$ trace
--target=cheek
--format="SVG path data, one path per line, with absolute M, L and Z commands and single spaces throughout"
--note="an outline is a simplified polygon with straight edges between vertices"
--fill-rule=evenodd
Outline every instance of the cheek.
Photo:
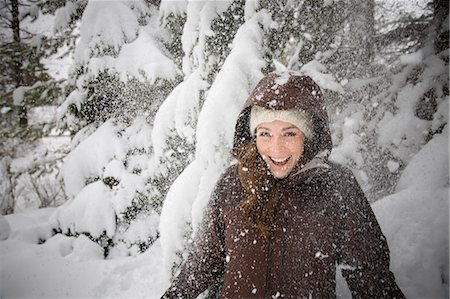
M 256 146 L 257 150 L 260 155 L 265 155 L 267 151 L 267 146 L 264 142 L 260 141 L 258 140 L 260 139 L 256 139 Z
M 294 143 L 290 147 L 292 155 L 296 157 L 300 157 L 303 156 L 304 150 L 304 145 L 303 141 L 299 141 Z

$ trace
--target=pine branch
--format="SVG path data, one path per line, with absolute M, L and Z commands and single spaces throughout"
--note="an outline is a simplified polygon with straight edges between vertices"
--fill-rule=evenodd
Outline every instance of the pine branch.
M 10 28 L 11 28 L 12 24 L 12 21 L 9 19 L 5 17 L 0 17 L 0 21 L 1 21 L 6 24 L 7 27 Z

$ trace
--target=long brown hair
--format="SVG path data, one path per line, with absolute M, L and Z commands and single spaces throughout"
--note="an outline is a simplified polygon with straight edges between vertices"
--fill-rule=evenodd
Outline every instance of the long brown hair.
M 269 169 L 257 150 L 255 137 L 249 142 L 243 144 L 234 154 L 238 161 L 238 170 L 240 182 L 246 191 L 246 197 L 241 203 L 240 207 L 243 213 L 252 225 L 259 229 L 262 235 L 266 237 L 270 234 L 274 222 L 275 210 L 277 203 L 276 193 L 278 188 L 276 179 L 270 173 Z

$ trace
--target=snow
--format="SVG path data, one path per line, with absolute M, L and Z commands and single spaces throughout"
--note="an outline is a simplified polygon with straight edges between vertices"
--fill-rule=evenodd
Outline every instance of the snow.
M 210 25 L 211 21 L 219 14 L 227 9 L 232 2 L 233 1 L 227 0 L 225 1 L 189 1 L 186 8 L 187 18 L 186 22 L 183 28 L 182 41 L 182 48 L 185 55 L 183 59 L 183 73 L 186 75 L 190 75 L 197 67 L 203 71 L 205 67 L 205 58 L 204 60 L 205 51 L 206 37 L 213 35 Z M 192 55 L 192 59 L 188 59 L 190 55 Z
M 57 10 L 55 14 L 55 19 L 53 31 L 55 32 L 67 28 L 70 23 L 72 15 L 76 14 L 77 5 L 73 2 L 70 1 L 65 3 L 65 6 L 62 7 Z
M 190 212 L 198 190 L 200 170 L 194 160 L 183 172 L 172 185 L 166 197 L 164 206 L 161 212 L 161 217 L 159 227 L 161 244 L 166 274 L 170 273 L 173 264 L 181 262 L 177 254 L 186 248 L 185 238 L 181 237 L 185 235 L 186 223 L 192 221 L 192 216 Z
M 75 59 L 80 62 L 89 61 L 92 55 L 99 56 L 102 50 L 107 50 L 109 46 L 117 53 L 123 45 L 136 39 L 138 34 L 139 26 L 138 22 L 133 12 L 128 5 L 123 2 L 117 1 L 89 1 L 82 16 L 80 32 L 80 40 L 75 53 Z
M 398 185 L 397 192 L 374 203 L 373 208 L 382 229 L 387 238 L 391 251 L 391 267 L 396 276 L 399 285 L 404 292 L 407 298 L 443 298 L 449 296 L 448 284 L 444 285 L 442 281 L 448 281 L 449 267 L 448 257 L 449 249 L 449 211 L 448 132 L 447 128 L 443 133 L 437 135 L 413 158 L 404 171 Z
M 450 98 L 447 96 L 439 105 L 433 119 L 432 125 L 432 129 L 434 130 L 438 130 L 442 125 L 446 124 L 446 122 L 449 118 L 449 113 L 450 109 L 449 106 Z
M 80 110 L 81 106 L 81 105 L 86 99 L 86 95 L 82 92 L 78 91 L 80 90 L 75 89 L 70 93 L 62 104 L 57 108 L 56 117 L 57 121 L 62 125 L 64 117 L 66 118 L 65 123 L 70 127 L 74 126 L 75 122 L 73 118 L 71 119 L 67 117 L 68 113 L 68 110 L 71 105 L 73 105 L 78 109 L 76 110 Z
M 0 113 L 3 114 L 5 114 L 12 110 L 12 108 L 8 107 L 3 107 L 0 109 Z
M 383 147 L 391 150 L 397 158 L 407 163 L 418 150 L 418 146 L 422 146 L 425 142 L 425 138 L 429 131 L 431 122 L 417 117 L 415 111 L 419 101 L 430 86 L 433 86 L 433 78 L 429 73 L 436 69 L 433 65 L 433 59 L 428 59 L 429 68 L 423 74 L 424 80 L 416 85 L 408 84 L 399 89 L 395 104 L 397 111 L 394 115 L 390 110 L 384 112 L 384 116 L 378 124 L 378 144 Z
M 131 77 L 150 82 L 160 78 L 171 80 L 183 75 L 183 81 L 177 85 L 159 108 L 151 126 L 143 116 L 128 125 L 111 119 L 99 127 L 87 125 L 73 137 L 60 176 L 51 173 L 52 182 L 63 177 L 69 200 L 61 207 L 37 209 L 41 200 L 28 190 L 34 186 L 28 173 L 15 176 L 14 192 L 18 198 L 13 215 L 0 216 L 0 298 L 139 298 L 158 298 L 168 287 L 172 272 L 186 254 L 185 250 L 195 234 L 217 178 L 232 161 L 230 154 L 235 121 L 243 103 L 254 85 L 262 76 L 261 68 L 266 67 L 263 34 L 276 27 L 268 11 L 258 10 L 258 1 L 245 1 L 244 23 L 237 32 L 232 43 L 231 51 L 211 84 L 207 81 L 208 67 L 205 51 L 207 38 L 213 36 L 211 21 L 229 7 L 233 1 L 182 1 L 162 0 L 158 12 L 140 10 L 144 7 L 140 1 L 89 1 L 83 15 L 72 70 L 80 66 L 87 67 L 86 73 L 79 77 L 73 90 L 56 112 L 56 119 L 71 126 L 77 124 L 66 114 L 71 104 L 79 109 L 87 97 L 84 87 L 87 78 L 105 70 L 117 72 L 123 81 Z M 406 70 L 393 78 L 390 92 L 396 95 L 392 109 L 385 109 L 382 96 L 369 103 L 380 111 L 379 121 L 373 124 L 378 144 L 394 155 L 386 164 L 389 171 L 401 175 L 394 193 L 373 202 L 372 207 L 388 241 L 391 252 L 391 268 L 407 298 L 448 298 L 449 206 L 449 150 L 448 129 L 449 97 L 438 94 L 437 110 L 430 121 L 415 117 L 415 107 L 425 92 L 448 77 L 436 78 L 435 74 L 445 74 L 442 58 L 425 55 L 423 50 L 399 58 Z M 171 137 L 177 137 L 195 148 L 195 156 L 187 159 L 188 165 L 170 186 L 160 212 L 150 210 L 139 215 L 123 228 L 117 224 L 138 193 L 145 192 L 149 178 L 168 171 L 160 162 L 178 149 L 169 143 Z M 364 106 L 348 105 L 335 117 L 332 126 L 334 147 L 331 157 L 334 161 L 364 167 L 364 161 L 361 130 L 364 124 Z M 181 16 L 187 12 L 187 21 L 183 28 L 182 43 L 184 54 L 181 71 L 161 45 L 166 32 L 154 22 L 139 24 L 136 16 L 142 13 L 157 15 L 161 23 L 169 15 Z M 300 72 L 311 76 L 325 90 L 344 93 L 343 87 L 356 89 L 377 83 L 380 78 L 342 80 L 339 84 L 320 61 L 330 53 L 317 53 L 316 59 L 304 65 Z M 42 148 L 58 142 L 68 143 L 64 141 L 46 140 L 49 144 L 36 148 L 35 153 L 7 162 L 6 157 L 1 159 L 1 195 L 8 193 L 9 181 L 3 179 L 8 171 L 18 174 L 37 163 L 55 158 L 44 156 Z M 81 2 L 68 2 L 56 12 L 54 31 L 66 29 Z M 67 77 L 68 64 L 73 57 L 67 57 L 54 65 L 51 76 L 62 79 Z M 105 260 L 103 247 L 89 237 L 100 238 L 105 235 L 117 242 Z M 426 66 L 416 86 L 403 84 L 410 73 L 418 65 Z M 15 105 L 23 104 L 25 92 L 39 84 L 14 90 Z M 150 240 L 156 240 L 143 254 L 138 250 L 136 243 Z M 32 124 L 40 123 L 44 111 L 34 110 L 30 120 Z M 338 285 L 339 298 L 349 297 L 344 287 Z M 278 72 L 287 69 L 281 62 L 273 61 Z M 440 131 L 430 140 L 425 140 L 431 131 Z M 362 170 L 355 174 L 364 181 L 366 173 Z M 45 62 L 47 66 L 56 60 L 56 55 Z M 9 113 L 10 108 L 2 107 L 1 114 Z M 330 6 L 334 1 L 326 0 L 322 5 Z M 326 257 L 317 250 L 316 258 Z M 54 234 L 54 228 L 67 234 Z M 2 204 L 9 199 L 2 197 Z
M 25 95 L 25 93 L 36 88 L 43 86 L 43 83 L 39 81 L 30 86 L 21 86 L 16 88 L 13 92 L 13 104 L 17 106 L 22 105 L 24 101 Z
M 197 122 L 200 98 L 200 91 L 205 89 L 207 86 L 206 82 L 200 77 L 200 71 L 195 71 L 190 75 L 181 83 L 175 88 L 160 107 L 155 117 L 152 134 L 154 155 L 155 163 L 158 163 L 163 156 L 167 148 L 166 141 L 175 129 L 176 134 L 180 136 L 190 143 L 194 143 L 195 133 L 192 127 Z
M 9 224 L 6 220 L 4 216 L 0 215 L 0 240 L 3 240 L 1 241 L 8 239 L 8 236 L 9 238 L 11 232 L 11 228 Z
M 114 70 L 118 72 L 121 80 L 126 81 L 129 76 L 134 77 L 142 81 L 147 80 L 153 83 L 158 78 L 166 79 L 170 80 L 180 73 L 174 62 L 162 53 L 155 45 L 157 44 L 154 38 L 146 30 L 141 30 L 137 38 L 132 42 L 123 45 L 117 57 L 109 56 L 95 57 L 89 60 L 88 67 L 91 74 L 95 75 L 107 70 Z
M 417 52 L 405 55 L 400 56 L 400 58 L 399 59 L 402 64 L 410 65 L 411 64 L 418 64 L 422 63 L 423 59 L 423 55 L 422 51 L 419 51 Z
M 353 113 L 351 117 L 345 117 L 343 122 L 342 129 L 342 140 L 339 146 L 334 149 L 330 158 L 335 161 L 344 165 L 348 164 L 349 161 L 353 161 L 359 166 L 363 166 L 363 157 L 361 154 L 360 149 L 356 150 L 359 146 L 361 139 L 359 135 L 359 131 L 363 120 L 363 115 L 361 111 Z
M 397 161 L 390 160 L 387 162 L 387 166 L 390 172 L 393 173 L 394 173 L 399 169 L 400 165 Z
M 449 151 L 448 128 L 448 124 L 441 134 L 435 135 L 433 139 L 428 142 L 411 160 L 407 167 L 403 172 L 397 186 L 398 191 L 399 190 L 407 189 L 410 185 L 419 190 L 435 190 L 433 189 L 448 186 L 449 182 Z
M 316 60 L 312 60 L 303 66 L 300 71 L 306 75 L 310 76 L 320 87 L 326 89 L 338 92 L 343 93 L 344 91 L 343 87 L 335 80 L 332 74 L 327 74 L 327 70 L 325 66 Z
M 54 227 L 60 227 L 63 233 L 69 234 L 80 233 L 89 233 L 95 238 L 100 237 L 105 231 L 107 236 L 112 237 L 115 232 L 116 226 L 116 222 L 113 204 L 110 199 L 112 191 L 101 181 L 97 181 L 87 186 L 80 191 L 75 200 L 73 199 L 60 206 L 52 217 L 52 222 L 54 222 Z
M 66 158 L 62 169 L 66 188 L 65 189 L 69 197 L 75 197 L 85 185 L 86 181 L 92 178 L 99 177 L 102 173 L 104 168 L 114 157 L 118 158 L 122 158 L 126 155 L 123 142 L 118 135 L 118 129 L 114 126 L 113 121 L 107 121 L 90 136 L 80 143 L 76 148 L 72 150 Z
M 132 203 L 138 193 L 145 190 L 148 161 L 142 156 L 151 145 L 150 133 L 153 127 L 149 126 L 143 117 L 138 117 L 128 126 L 117 121 L 109 120 L 89 135 L 89 129 L 79 132 L 79 137 L 75 136 L 74 149 L 65 158 L 62 171 L 67 193 L 70 200 L 58 208 L 52 217 L 51 221 L 54 228 L 60 228 L 65 234 L 89 234 L 94 238 L 98 238 L 104 234 L 111 239 L 117 233 L 116 220 Z M 131 231 L 125 231 L 124 241 L 136 236 L 138 242 L 143 237 L 138 231 L 143 224 L 151 225 L 146 228 L 147 237 L 156 236 L 154 229 L 158 223 L 154 216 L 146 220 L 141 219 L 130 226 Z M 129 154 L 135 150 L 144 151 L 141 155 Z
M 180 1 L 166 0 L 162 0 L 160 4 L 160 19 L 164 19 L 171 14 L 174 14 L 175 16 L 179 16 L 186 12 L 187 8 L 187 6 L 188 0 Z
M 244 13 L 244 20 L 246 21 L 252 18 L 255 13 L 257 10 L 259 4 L 258 1 L 254 0 L 256 1 L 247 1 L 245 2 Z
M 63 244 L 62 250 L 59 251 L 66 250 L 61 253 L 66 256 L 68 260 L 73 260 L 79 262 L 86 261 L 99 260 L 103 260 L 103 249 L 98 244 L 91 241 L 88 237 L 84 235 L 80 235 L 80 236 L 74 239 L 72 244 Z M 48 245 L 46 241 L 45 246 L 52 246 L 51 241 Z M 56 237 L 50 239 L 50 240 L 57 239 L 59 235 L 54 236 Z M 56 245 L 60 240 L 55 240 Z M 58 238 L 65 239 L 62 236 Z M 72 250 L 67 250 L 71 247 Z
M 8 221 L 11 229 L 10 239 L 0 242 L 1 265 L 0 294 L 1 298 L 103 298 L 158 297 L 168 285 L 168 281 L 164 279 L 158 269 L 162 269 L 162 263 L 159 242 L 144 253 L 135 257 L 119 258 L 111 260 L 103 259 L 101 248 L 84 236 L 76 237 L 69 237 L 59 234 L 47 239 L 45 243 L 37 245 L 37 240 L 22 239 L 25 231 L 32 235 L 37 235 L 43 226 L 48 226 L 48 219 L 54 212 L 53 208 L 29 212 L 25 214 L 15 214 L 2 217 Z
M 125 233 L 123 237 L 125 241 L 132 242 L 136 240 L 141 241 L 146 241 L 149 235 L 155 238 L 158 233 L 157 229 L 160 222 L 159 219 L 159 215 L 154 211 L 153 211 L 147 215 L 140 215 L 137 220 L 133 222 Z M 149 231 L 150 228 L 150 233 Z
M 10 298 L 15 297 L 30 297 L 30 293 L 34 297 L 44 298 L 49 297 L 62 297 L 70 295 L 74 297 L 94 297 L 93 289 L 98 280 L 98 275 L 101 274 L 105 266 L 105 261 L 82 263 L 75 261 L 70 261 L 60 255 L 56 254 L 44 247 L 37 245 L 31 246 L 24 249 L 22 242 L 12 241 L 7 244 L 1 244 L 1 251 L 5 253 L 2 266 L 3 271 L 7 269 L 8 272 L 2 271 L 2 297 Z
M 34 107 L 28 110 L 28 123 L 31 125 L 43 124 L 55 122 L 56 120 L 56 115 L 57 107 L 55 106 L 42 106 L 38 107 Z

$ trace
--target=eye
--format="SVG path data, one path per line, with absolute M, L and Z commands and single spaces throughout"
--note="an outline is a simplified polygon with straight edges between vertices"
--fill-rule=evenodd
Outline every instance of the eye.
M 266 131 L 258 131 L 257 133 L 257 137 L 270 137 L 270 133 Z
M 289 137 L 295 137 L 299 134 L 297 132 L 293 131 L 289 131 L 285 132 L 284 136 Z

